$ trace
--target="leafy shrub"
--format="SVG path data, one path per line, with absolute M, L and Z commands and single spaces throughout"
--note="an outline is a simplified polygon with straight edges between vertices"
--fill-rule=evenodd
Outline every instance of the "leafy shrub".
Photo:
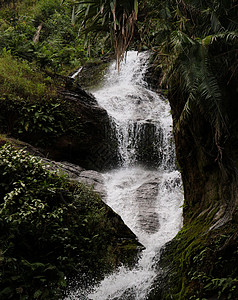
M 34 27 L 29 26 L 25 26 L 20 30 L 16 30 L 16 28 L 10 26 L 6 29 L 1 31 L 0 34 L 0 38 L 1 44 L 0 49 L 3 50 L 4 48 L 8 50 L 11 50 L 12 54 L 28 60 L 31 61 L 33 57 L 35 47 L 32 41 L 33 36 L 35 32 L 35 31 Z
M 82 136 L 82 133 L 80 117 L 73 110 L 67 102 L 63 100 L 54 99 L 31 102 L 30 100 L 25 100 L 19 97 L 6 96 L 4 97 L 0 97 L 0 119 L 1 133 L 5 133 L 35 145 L 48 146 L 53 144 L 55 140 L 63 135 L 72 136 L 79 138 Z
M 39 22 L 45 21 L 51 17 L 55 12 L 55 11 L 60 9 L 60 5 L 61 1 L 59 0 L 42 0 L 41 2 L 40 0 L 35 9 L 35 19 L 36 23 L 41 23 Z
M 91 35 L 90 42 L 92 46 L 89 52 L 86 48 L 83 39 L 78 37 L 80 24 L 72 26 L 71 21 L 71 4 L 66 2 L 62 4 L 59 0 L 42 0 L 34 2 L 28 1 L 17 2 L 15 9 L 5 7 L 0 13 L 0 52 L 4 49 L 11 51 L 12 55 L 25 59 L 31 62 L 34 61 L 42 68 L 50 72 L 66 74 L 83 64 L 87 61 L 99 56 L 104 52 L 105 53 L 111 49 L 109 43 L 105 50 L 104 36 L 95 37 Z M 33 38 L 40 24 L 42 24 L 42 28 L 40 32 L 38 44 L 33 42 Z
M 84 48 L 83 41 L 77 37 L 78 33 L 78 28 L 71 26 L 70 9 L 67 4 L 60 5 L 60 1 L 56 0 L 47 1 L 41 0 L 34 7 L 33 3 L 29 14 L 26 7 L 24 12 L 21 14 L 17 13 L 15 10 L 9 9 L 9 13 L 2 14 L 2 20 L 0 14 L 0 28 L 2 29 L 0 32 L 0 50 L 11 51 L 12 55 L 25 59 L 31 62 L 34 61 L 41 67 L 54 72 L 66 72 L 65 68 L 74 68 L 80 66 L 84 60 L 87 60 L 87 52 Z M 38 43 L 33 43 L 33 38 L 40 24 L 42 24 L 42 28 L 39 35 L 40 39 Z
M 14 150 L 8 144 L 0 148 L 0 251 L 1 255 L 0 262 L 0 299 L 60 299 L 66 284 L 66 280 L 86 272 L 88 277 L 91 273 L 95 275 L 103 269 L 110 268 L 110 264 L 115 254 L 116 244 L 115 229 L 112 225 L 112 221 L 108 220 L 108 209 L 103 203 L 98 196 L 85 186 L 81 184 L 76 185 L 68 182 L 64 176 L 60 176 L 55 172 L 49 172 L 37 158 L 30 156 L 22 150 L 18 151 Z
M 26 61 L 18 61 L 12 57 L 11 53 L 5 52 L 0 59 L 0 123 L 1 133 L 7 133 L 35 145 L 48 145 L 54 142 L 54 139 L 66 134 L 70 137 L 71 133 L 79 138 L 82 134 L 81 127 L 81 123 L 79 117 L 66 101 L 56 99 L 56 89 L 53 85 L 53 80 L 49 77 L 44 77 L 43 73 L 38 70 L 34 65 L 30 64 Z

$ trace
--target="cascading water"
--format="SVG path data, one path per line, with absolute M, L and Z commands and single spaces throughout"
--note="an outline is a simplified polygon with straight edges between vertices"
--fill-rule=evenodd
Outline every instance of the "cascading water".
M 109 113 L 118 141 L 118 155 L 120 163 L 120 168 L 104 173 L 105 183 L 107 194 L 107 204 L 122 217 L 125 223 L 136 235 L 145 248 L 136 266 L 132 270 L 122 266 L 114 273 L 105 278 L 100 284 L 96 286 L 86 295 L 80 297 L 81 292 L 71 295 L 66 299 L 90 299 L 101 300 L 112 299 L 145 300 L 156 275 L 155 265 L 158 259 L 158 254 L 161 247 L 175 236 L 182 224 L 182 211 L 181 207 L 183 198 L 181 190 L 180 174 L 175 168 L 175 157 L 171 131 L 172 123 L 169 104 L 165 100 L 149 89 L 143 79 L 147 68 L 148 53 L 138 53 L 130 50 L 127 54 L 127 63 L 121 63 L 119 74 L 113 63 L 106 76 L 103 87 L 99 90 L 93 92 L 98 102 Z

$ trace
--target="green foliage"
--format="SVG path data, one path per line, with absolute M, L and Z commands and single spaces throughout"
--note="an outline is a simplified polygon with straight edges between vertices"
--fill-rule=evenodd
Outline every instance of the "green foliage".
M 180 160 L 185 187 L 184 226 L 182 230 L 166 249 L 169 253 L 164 253 L 165 260 L 161 262 L 164 269 L 168 271 L 161 280 L 164 285 L 157 284 L 157 291 L 161 290 L 161 297 L 154 293 L 155 297 L 150 299 L 238 299 L 237 279 L 237 222 L 231 206 L 236 206 L 235 201 L 231 200 L 233 196 L 226 197 L 224 192 L 220 192 L 226 186 L 233 186 L 232 177 L 238 170 L 231 160 L 236 144 L 236 133 L 237 115 L 232 114 L 234 100 L 237 96 L 238 62 L 237 58 L 238 34 L 237 9 L 237 2 L 232 0 L 218 1 L 201 1 L 197 0 L 171 1 L 159 1 L 151 0 L 146 2 L 144 9 L 145 17 L 138 24 L 142 42 L 148 48 L 153 50 L 154 64 L 155 68 L 160 71 L 160 85 L 168 90 L 168 97 L 171 104 L 174 123 L 174 131 L 177 144 L 178 158 Z M 212 221 L 216 218 L 220 220 L 217 213 L 224 203 L 233 220 L 215 231 Z M 205 191 L 206 182 L 213 182 L 209 188 L 209 192 Z M 204 190 L 199 191 L 199 184 L 204 185 Z M 238 185 L 234 179 L 234 186 Z M 226 183 L 224 178 L 229 178 Z
M 0 97 L 0 118 L 1 132 L 5 133 L 36 145 L 49 146 L 58 138 L 64 135 L 77 137 L 79 139 L 82 134 L 81 123 L 80 118 L 70 105 L 66 101 L 54 99 L 46 100 L 39 102 L 33 102 L 17 97 L 6 96 L 4 97 Z
M 183 124 L 187 124 L 192 120 L 193 112 L 199 110 L 201 113 L 210 124 L 213 129 L 214 143 L 217 147 L 218 156 L 220 156 L 222 140 L 229 130 L 229 121 L 227 117 L 226 107 L 223 100 L 226 88 L 229 83 L 236 80 L 238 67 L 237 60 L 238 27 L 236 9 L 236 4 L 233 0 L 225 1 L 164 1 L 156 2 L 158 1 L 146 1 L 145 12 L 146 20 L 139 24 L 142 43 L 146 44 L 148 48 L 153 48 L 155 55 L 155 63 L 162 71 L 161 84 L 169 89 L 169 93 L 183 99 L 183 107 L 178 111 L 174 112 L 176 115 L 176 126 L 175 130 L 180 130 Z
M 4 146 L 1 150 L 1 156 L 0 167 L 1 171 L 0 200 L 1 206 L 0 211 L 2 264 L 1 273 L 1 296 L 5 295 L 9 299 L 24 295 L 26 299 L 33 299 L 30 295 L 34 295 L 34 299 L 41 295 L 41 299 L 53 298 L 60 293 L 60 289 L 65 283 L 64 275 L 60 267 L 63 254 L 65 251 L 64 241 L 79 243 L 82 238 L 79 233 L 79 238 L 73 237 L 74 230 L 79 226 L 76 222 L 75 216 L 67 217 L 69 210 L 73 215 L 75 210 L 81 211 L 75 207 L 83 204 L 76 201 L 72 202 L 75 192 L 66 181 L 55 173 L 49 173 L 37 159 L 27 155 L 22 151 L 15 151 L 9 146 Z M 72 226 L 71 236 L 67 238 L 68 226 Z M 85 189 L 85 197 L 82 202 L 86 200 L 88 196 Z M 78 219 L 79 225 L 82 218 L 79 214 Z M 67 257 L 69 257 L 69 266 L 71 254 L 67 253 Z M 78 246 L 70 244 L 72 249 Z M 81 192 L 83 196 L 83 187 L 81 187 Z M 66 206 L 63 202 L 69 201 Z
M 45 80 L 42 73 L 37 71 L 37 68 L 23 60 L 22 61 L 18 61 L 14 59 L 10 52 L 4 48 L 3 56 L 0 56 L 0 87 L 2 95 L 13 95 L 23 97 L 26 99 L 34 98 L 40 100 L 44 98 L 46 94 L 49 96 L 54 96 L 55 94 L 54 88 L 48 84 L 49 80 Z
M 49 71 L 67 73 L 68 70 L 79 66 L 86 60 L 88 60 L 87 52 L 84 48 L 83 41 L 78 38 L 78 30 L 77 26 L 71 26 L 70 13 L 70 8 L 68 4 L 60 5 L 60 1 L 56 0 L 42 0 L 35 3 L 19 3 L 15 9 L 7 8 L 0 14 L 0 50 L 6 49 L 8 51 L 10 50 L 13 55 L 27 60 L 36 62 L 39 66 Z M 33 41 L 39 27 L 37 26 L 41 26 L 39 34 L 39 41 Z
M 99 35 L 103 33 L 106 39 L 110 38 L 113 42 L 116 54 L 118 65 L 123 58 L 124 58 L 124 54 L 132 40 L 134 33 L 135 27 L 135 23 L 137 19 L 138 11 L 138 0 L 122 1 L 103 0 L 91 1 L 86 0 L 84 1 L 79 1 L 78 6 L 73 2 L 72 21 L 73 25 L 78 22 L 82 23 L 79 33 L 85 35 L 86 41 L 91 34 Z
M 59 0 L 41 0 L 43 1 L 39 1 L 39 2 L 34 9 L 34 16 L 36 25 L 38 23 L 40 23 L 46 21 L 53 16 L 57 10 L 59 10 L 60 5 L 61 1 Z
M 4 54 L 0 59 L 0 89 L 1 93 L 0 100 L 0 119 L 1 133 L 6 133 L 33 144 L 43 146 L 52 144 L 55 139 L 65 134 L 69 136 L 73 135 L 79 139 L 82 133 L 80 118 L 69 103 L 65 101 L 56 98 L 56 90 L 52 77 L 44 77 L 44 73 L 40 72 L 34 65 L 29 63 L 25 60 L 21 61 L 16 60 L 9 52 L 4 52 Z
M 237 291 L 237 287 L 238 279 L 236 278 L 234 279 L 230 277 L 226 278 L 214 278 L 210 279 L 210 282 L 203 288 L 206 290 L 218 290 L 218 299 L 222 298 L 221 297 L 221 296 L 226 295 L 226 298 L 229 299 L 233 299 L 235 291 L 236 293 Z
M 66 281 L 81 275 L 86 272 L 88 277 L 92 274 L 98 276 L 105 270 L 111 270 L 118 258 L 118 249 L 120 243 L 114 233 L 118 231 L 114 227 L 113 218 L 108 218 L 109 209 L 103 203 L 98 195 L 82 184 L 71 183 L 63 176 L 51 171 L 36 158 L 28 155 L 24 150 L 16 151 L 10 145 L 5 145 L 0 150 L 0 274 L 0 299 L 60 299 L 66 285 Z
M 160 298 L 155 299 L 203 300 L 212 298 L 221 299 L 237 299 L 238 293 L 237 261 L 238 262 L 236 238 L 236 232 L 237 224 L 230 223 L 214 232 L 208 230 L 209 226 L 209 218 L 203 216 L 186 224 L 171 243 L 166 247 L 166 251 L 162 255 L 160 263 L 160 267 L 169 269 L 169 278 L 162 279 Z M 163 285 L 163 280 L 167 281 Z M 154 299 L 153 296 L 148 299 Z
M 227 277 L 223 278 L 214 278 L 214 277 L 203 272 L 199 272 L 195 271 L 196 272 L 189 272 L 191 282 L 192 281 L 199 282 L 200 286 L 202 286 L 204 290 L 203 291 L 203 295 L 216 295 L 218 300 L 219 299 L 223 299 L 225 296 L 225 299 L 235 299 L 238 291 L 238 278 Z M 190 299 L 192 300 L 199 299 L 208 299 L 203 297 L 201 297 L 197 298 L 198 295 L 193 295 L 195 296 L 190 296 L 189 300 Z M 200 294 L 198 292 L 197 290 L 197 294 Z

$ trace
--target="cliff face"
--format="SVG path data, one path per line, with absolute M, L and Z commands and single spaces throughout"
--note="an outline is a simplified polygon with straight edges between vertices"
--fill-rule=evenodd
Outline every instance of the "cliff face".
M 237 139 L 236 135 L 237 129 L 236 120 L 230 118 L 232 126 L 228 131 L 223 133 L 219 142 L 214 141 L 216 132 L 203 116 L 201 112 L 197 109 L 192 112 L 188 123 L 184 124 L 177 131 L 176 114 L 174 112 L 174 133 L 177 152 L 177 159 L 180 166 L 184 185 L 184 194 L 185 198 L 184 213 L 185 224 L 190 221 L 201 215 L 214 215 L 211 219 L 211 227 L 217 228 L 232 220 L 235 214 L 235 209 L 237 205 L 237 149 L 236 151 Z
M 179 94 L 168 94 L 172 110 L 174 125 L 174 133 L 178 163 L 180 167 L 184 186 L 184 226 L 174 240 L 166 246 L 162 253 L 160 265 L 163 270 L 163 275 L 159 276 L 156 283 L 150 299 L 205 299 L 238 299 L 237 283 L 238 243 L 238 211 L 237 207 L 238 201 L 238 186 L 237 169 L 238 153 L 237 149 L 238 141 L 238 120 L 235 112 L 238 108 L 237 103 L 237 81 L 233 78 L 223 92 L 223 105 L 224 109 L 223 116 L 227 121 L 228 127 L 218 134 L 216 130 L 204 116 L 203 112 L 197 107 L 193 107 L 188 119 L 178 126 L 178 122 L 185 102 L 184 96 Z

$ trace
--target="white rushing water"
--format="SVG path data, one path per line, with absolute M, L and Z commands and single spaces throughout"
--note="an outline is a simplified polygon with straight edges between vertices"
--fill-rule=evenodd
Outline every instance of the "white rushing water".
M 107 277 L 87 295 L 80 296 L 75 293 L 66 299 L 83 299 L 106 300 L 112 299 L 145 300 L 156 275 L 155 266 L 159 251 L 163 245 L 174 237 L 182 225 L 182 211 L 181 207 L 183 198 L 181 186 L 180 173 L 175 169 L 174 148 L 171 142 L 172 138 L 172 120 L 169 105 L 167 101 L 149 89 L 143 78 L 146 71 L 148 59 L 148 53 L 137 54 L 134 50 L 127 53 L 127 62 L 120 65 L 120 74 L 115 68 L 115 64 L 112 64 L 106 76 L 103 87 L 93 92 L 98 102 L 108 113 L 112 120 L 118 141 L 118 153 L 121 163 L 117 169 L 104 173 L 107 198 L 106 203 L 121 216 L 127 226 L 137 235 L 139 242 L 145 246 L 137 265 L 131 270 L 122 266 L 114 273 Z M 143 157 L 140 150 L 147 149 L 148 145 L 151 152 L 150 156 L 155 155 L 159 160 L 150 163 L 148 167 L 143 166 Z

